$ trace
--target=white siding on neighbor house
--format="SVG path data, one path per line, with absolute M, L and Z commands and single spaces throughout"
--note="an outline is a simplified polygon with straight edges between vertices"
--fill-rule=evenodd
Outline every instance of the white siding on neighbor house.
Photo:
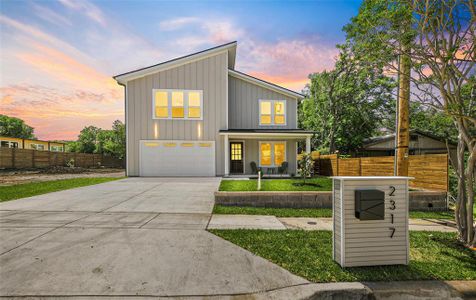
M 228 75 L 229 85 L 229 105 L 228 109 L 229 119 L 229 129 L 297 129 L 297 99 L 247 81 Z M 268 100 L 286 100 L 286 125 L 282 126 L 278 125 L 265 126 L 259 125 L 259 99 Z
M 226 51 L 213 56 L 153 74 L 127 82 L 126 122 L 127 126 L 127 166 L 128 176 L 139 176 L 139 144 L 141 140 L 209 140 L 216 141 L 216 175 L 224 175 L 223 146 L 223 139 L 218 134 L 219 130 L 227 128 L 226 116 L 227 112 L 227 92 L 228 56 Z M 203 120 L 166 120 L 152 119 L 153 107 L 152 103 L 153 89 L 168 89 L 203 90 Z M 201 130 L 201 136 L 198 132 L 199 126 Z

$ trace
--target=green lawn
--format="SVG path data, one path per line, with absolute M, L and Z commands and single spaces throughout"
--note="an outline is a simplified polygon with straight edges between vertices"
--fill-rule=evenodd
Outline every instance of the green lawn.
M 225 206 L 221 205 L 215 205 L 213 211 L 214 214 L 233 214 L 256 215 L 270 215 L 278 217 L 311 217 L 315 218 L 324 217 L 332 217 L 332 209 L 326 208 L 321 209 L 317 208 L 305 209 L 281 208 L 273 208 L 251 207 Z
M 428 232 L 410 232 L 410 250 L 411 260 L 409 266 L 389 266 L 342 268 L 332 260 L 332 232 L 326 231 L 276 230 L 209 230 L 213 233 L 281 266 L 295 274 L 314 282 L 361 281 L 419 280 L 476 280 L 476 270 L 474 266 L 476 259 L 476 252 L 466 248 L 459 244 L 454 233 Z
M 213 212 L 215 214 L 234 214 L 257 215 L 272 215 L 278 217 L 332 217 L 332 209 L 326 208 L 309 208 L 305 209 L 283 208 L 246 207 L 231 206 L 215 205 Z M 453 211 L 441 212 L 410 211 L 410 218 L 444 219 L 454 219 Z
M 111 181 L 123 178 L 111 177 L 101 177 L 99 178 L 78 178 L 59 180 L 47 181 L 13 185 L 11 186 L 0 186 L 0 202 L 12 200 L 58 191 L 79 187 L 97 184 Z
M 328 177 L 314 177 L 316 178 L 307 179 L 305 185 L 302 185 L 302 179 L 261 179 L 261 191 L 332 191 L 332 179 Z M 249 180 L 222 180 L 219 189 L 221 191 L 257 191 L 257 179 L 251 179 Z

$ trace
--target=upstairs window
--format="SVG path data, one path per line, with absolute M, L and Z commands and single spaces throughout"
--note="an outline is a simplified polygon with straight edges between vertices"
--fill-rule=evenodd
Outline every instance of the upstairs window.
M 172 118 L 184 118 L 184 93 L 180 91 L 176 91 L 172 92 Z
M 153 119 L 172 119 L 199 120 L 203 119 L 203 91 L 199 90 L 175 90 L 155 89 L 153 92 Z
M 280 125 L 286 125 L 286 100 L 259 100 L 259 125 L 265 126 Z

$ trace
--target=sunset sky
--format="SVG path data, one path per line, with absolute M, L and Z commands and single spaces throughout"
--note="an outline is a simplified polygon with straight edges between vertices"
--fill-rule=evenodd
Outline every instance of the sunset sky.
M 109 129 L 115 119 L 124 120 L 124 108 L 123 89 L 112 79 L 113 75 L 150 65 L 235 40 L 238 44 L 236 69 L 298 91 L 306 85 L 308 74 L 332 68 L 337 54 L 335 44 L 343 42 L 342 27 L 357 13 L 360 1 L 248 1 L 244 2 L 232 1 L 90 1 L 70 0 L 48 1 L 12 1 L 0 0 L 0 113 L 21 118 L 34 127 L 36 136 L 41 139 L 75 140 L 81 129 L 88 124 Z

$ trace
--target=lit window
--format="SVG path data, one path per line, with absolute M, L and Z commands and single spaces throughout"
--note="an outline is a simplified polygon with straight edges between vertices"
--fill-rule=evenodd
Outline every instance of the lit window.
M 271 144 L 269 143 L 261 143 L 260 146 L 260 165 L 265 166 L 270 166 L 271 164 Z
M 282 165 L 282 163 L 286 161 L 286 142 L 260 142 L 260 166 L 271 167 L 278 167 Z
M 260 125 L 286 125 L 286 100 L 259 100 Z
M 277 124 L 281 124 L 279 125 L 285 124 L 285 103 L 282 101 L 277 101 L 275 102 L 274 103 L 274 123 Z
M 274 146 L 274 160 L 275 166 L 280 166 L 285 160 L 285 144 L 283 143 L 275 143 Z
M 199 146 L 202 147 L 210 147 L 213 145 L 210 143 L 200 143 Z
M 201 116 L 201 106 L 200 93 L 198 92 L 189 92 L 188 95 L 188 117 L 191 118 L 200 118 Z
M 184 147 L 192 147 L 195 145 L 192 143 L 182 143 L 181 146 Z
M 261 101 L 260 104 L 260 123 L 263 124 L 271 124 L 271 101 Z
M 172 117 L 175 118 L 184 118 L 184 96 L 183 92 L 175 91 L 173 92 L 172 93 Z
M 164 146 L 167 147 L 176 147 L 176 143 L 164 143 Z
M 202 119 L 203 111 L 203 106 L 202 91 L 184 90 L 154 90 L 153 95 L 154 95 L 153 108 L 154 111 L 153 118 L 158 119 L 194 119 L 198 120 Z
M 155 94 L 155 116 L 159 118 L 168 118 L 169 114 L 168 109 L 168 93 L 165 91 L 157 91 Z

